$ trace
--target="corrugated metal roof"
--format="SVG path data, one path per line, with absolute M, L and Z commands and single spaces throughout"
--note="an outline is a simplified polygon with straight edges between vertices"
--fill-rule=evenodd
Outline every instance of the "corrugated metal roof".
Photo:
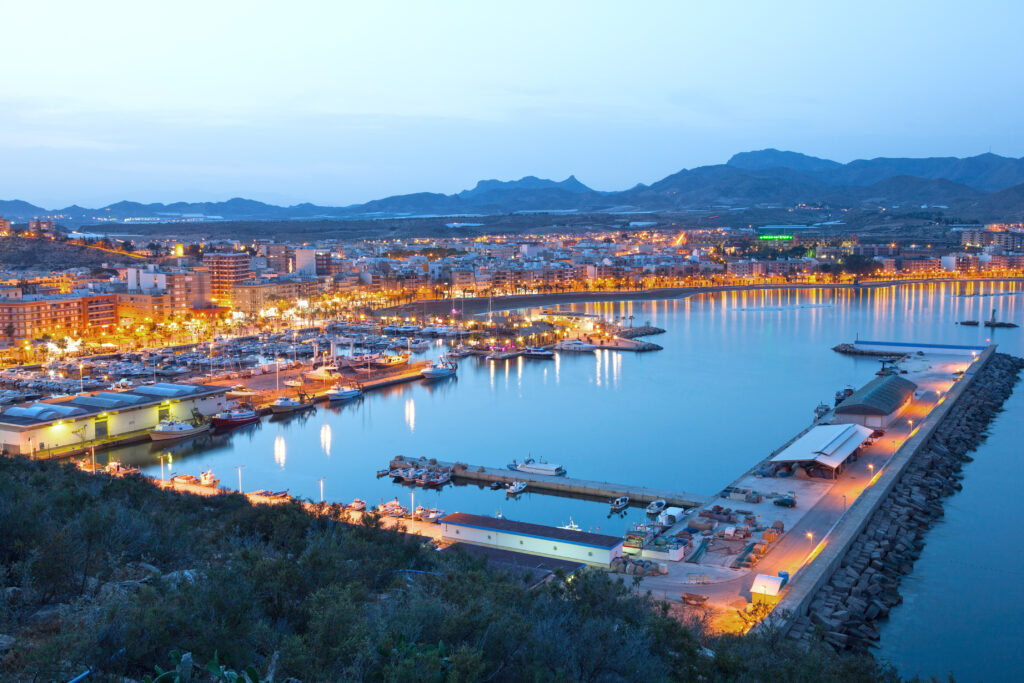
M 876 378 L 842 401 L 835 409 L 835 414 L 852 414 L 887 415 L 895 411 L 911 396 L 917 388 L 916 384 L 895 374 Z
M 871 434 L 872 430 L 861 425 L 853 424 L 840 424 L 836 425 L 817 425 L 772 458 L 772 462 L 807 462 L 814 461 L 834 469 L 844 462 Z

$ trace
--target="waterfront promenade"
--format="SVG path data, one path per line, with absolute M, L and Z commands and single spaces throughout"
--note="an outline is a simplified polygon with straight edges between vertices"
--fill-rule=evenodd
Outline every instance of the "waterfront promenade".
M 425 314 L 446 315 L 456 311 L 469 315 L 476 315 L 490 311 L 500 311 L 558 305 L 628 301 L 633 300 L 639 301 L 680 298 L 702 294 L 722 292 L 823 289 L 840 290 L 873 289 L 904 285 L 941 284 L 999 283 L 1004 282 L 1024 283 L 1024 277 L 980 278 L 924 278 L 881 280 L 852 283 L 758 283 L 601 291 L 596 290 L 550 293 L 447 299 L 426 299 L 380 309 L 377 313 L 388 316 Z

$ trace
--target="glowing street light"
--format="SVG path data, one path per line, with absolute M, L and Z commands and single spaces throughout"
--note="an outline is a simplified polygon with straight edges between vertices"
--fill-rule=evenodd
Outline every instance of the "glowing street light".
M 242 493 L 242 474 L 241 470 L 245 468 L 244 464 L 239 466 L 235 466 L 235 468 L 238 473 L 238 489 L 239 493 Z

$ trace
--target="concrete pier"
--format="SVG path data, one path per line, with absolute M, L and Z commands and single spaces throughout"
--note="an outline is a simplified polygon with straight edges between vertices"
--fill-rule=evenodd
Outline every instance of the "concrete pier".
M 684 492 L 556 476 L 533 474 L 505 469 L 438 461 L 429 464 L 436 467 L 451 468 L 453 478 L 488 484 L 495 481 L 507 484 L 517 481 L 527 482 L 527 491 L 546 491 L 608 499 L 627 495 L 632 503 L 646 504 L 662 498 L 670 506 L 689 508 L 701 506 L 708 502 L 708 497 Z M 428 460 L 391 459 L 390 467 L 428 466 Z

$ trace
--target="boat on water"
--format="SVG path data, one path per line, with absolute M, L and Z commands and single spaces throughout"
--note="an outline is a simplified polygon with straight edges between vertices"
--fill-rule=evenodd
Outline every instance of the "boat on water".
M 460 345 L 450 350 L 447 355 L 452 358 L 461 358 L 466 357 L 472 354 L 472 349 L 463 345 Z
M 335 385 L 325 393 L 329 401 L 338 401 L 351 400 L 362 396 L 362 391 L 358 386 L 340 385 Z
M 224 427 L 231 428 L 253 423 L 259 421 L 259 416 L 255 410 L 249 409 L 238 408 L 215 414 L 211 419 L 212 427 Z
M 405 353 L 406 354 L 385 354 L 376 360 L 371 362 L 372 365 L 378 368 L 394 368 L 399 367 L 408 363 L 410 358 L 409 354 Z
M 283 384 L 288 387 L 294 388 L 298 388 L 302 387 L 302 382 L 299 380 L 286 380 Z
M 521 494 L 527 487 L 527 483 L 522 481 L 514 481 L 506 487 L 506 492 L 508 496 L 515 496 Z
M 304 401 L 290 397 L 279 397 L 269 406 L 273 414 L 282 414 L 291 413 L 311 408 L 313 405 L 313 401 Z
M 979 326 L 979 320 L 963 320 L 956 323 L 963 326 Z
M 815 419 L 820 419 L 832 409 L 825 403 L 819 403 L 816 407 L 814 411 Z
M 580 531 L 581 527 L 575 523 L 571 517 L 568 524 L 558 526 L 557 528 L 568 530 L 576 531 Z
M 609 501 L 611 512 L 619 512 L 625 509 L 629 506 L 630 500 L 628 496 L 620 496 Z
M 667 506 L 667 502 L 663 499 L 659 499 L 651 502 L 646 508 L 646 513 L 649 515 L 656 515 L 661 513 Z
M 597 348 L 594 344 L 589 344 L 577 339 L 567 339 L 559 341 L 555 344 L 554 348 L 561 351 L 574 352 L 586 352 L 595 350 Z
M 209 431 L 211 427 L 210 423 L 202 423 L 197 425 L 189 422 L 171 419 L 164 419 L 156 427 L 148 431 L 149 437 L 154 441 L 163 441 L 189 437 Z
M 506 467 L 510 470 L 532 474 L 536 474 L 552 476 L 564 476 L 566 472 L 565 468 L 560 465 L 548 463 L 545 460 L 537 461 L 530 456 L 521 463 L 514 461 Z
M 424 379 L 429 380 L 440 379 L 452 376 L 456 374 L 457 364 L 443 356 L 437 363 L 432 363 L 421 371 L 421 375 Z
M 553 359 L 555 355 L 553 350 L 540 347 L 527 347 L 523 354 L 526 358 L 543 360 L 548 359 Z

